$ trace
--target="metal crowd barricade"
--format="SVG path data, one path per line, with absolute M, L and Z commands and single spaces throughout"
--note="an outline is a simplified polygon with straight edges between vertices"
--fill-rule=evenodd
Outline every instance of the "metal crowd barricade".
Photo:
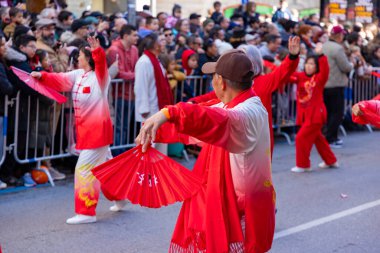
M 74 117 L 74 112 L 71 98 L 67 103 L 62 105 L 55 103 L 49 105 L 35 97 L 23 95 L 18 92 L 13 105 L 11 114 L 7 113 L 12 102 L 6 99 L 5 104 L 4 130 L 2 134 L 5 138 L 1 144 L 4 148 L 0 156 L 0 164 L 4 162 L 7 151 L 13 150 L 13 156 L 18 163 L 36 163 L 38 168 L 42 161 L 61 158 L 69 157 L 74 155 L 75 134 Z M 114 125 L 114 144 L 110 147 L 114 151 L 134 147 L 134 140 L 137 135 L 141 125 L 135 120 L 135 108 L 134 99 L 124 99 L 123 94 L 128 94 L 129 98 L 134 98 L 133 82 L 120 79 L 115 79 L 111 81 L 109 93 L 110 114 Z M 178 90 L 183 91 L 186 85 L 190 85 L 193 89 L 193 96 L 198 96 L 210 91 L 210 76 L 188 76 L 185 82 L 180 82 L 175 90 L 173 91 L 176 97 Z M 6 129 L 8 125 L 8 117 L 12 117 L 14 124 L 14 139 L 12 144 L 6 147 Z M 183 97 L 178 97 L 179 101 L 184 101 Z M 48 175 L 53 186 L 54 184 L 49 175 Z M 72 94 L 67 94 L 70 98 Z
M 114 127 L 114 141 L 111 150 L 131 148 L 135 145 L 134 142 L 140 128 L 140 123 L 136 122 L 135 117 L 135 107 L 134 98 L 133 81 L 126 81 L 122 79 L 113 79 L 111 83 L 109 94 L 110 113 Z
M 274 102 L 274 106 L 273 121 L 273 127 L 275 134 L 280 135 L 285 137 L 289 145 L 294 144 L 291 137 L 288 133 L 284 131 L 284 128 L 290 128 L 296 126 L 296 84 L 290 84 L 285 86 L 284 90 L 275 92 Z
M 211 91 L 211 84 L 212 76 L 208 75 L 205 75 L 201 76 L 187 76 L 185 80 L 181 82 L 179 82 L 177 86 L 173 89 L 174 99 L 175 103 L 180 102 L 186 102 L 189 98 L 199 96 L 207 93 Z
M 366 100 L 370 100 L 377 95 L 380 91 L 380 79 L 373 75 L 371 75 L 365 78 L 358 77 L 354 71 L 350 73 L 348 86 L 345 90 L 345 112 L 351 113 L 351 109 L 353 105 L 361 101 Z M 366 125 L 368 130 L 372 133 L 372 129 L 370 125 Z M 373 71 L 380 72 L 380 68 L 373 68 Z
M 0 126 L 3 128 L 0 128 L 1 132 L 0 133 L 0 166 L 4 163 L 7 150 L 7 139 L 8 113 L 8 96 L 4 96 L 4 115 L 2 116 L 0 116 L 1 121 L 0 122 Z

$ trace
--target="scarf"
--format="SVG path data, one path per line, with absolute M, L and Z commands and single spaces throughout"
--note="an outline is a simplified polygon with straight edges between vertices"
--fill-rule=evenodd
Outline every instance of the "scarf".
M 193 197 L 185 201 L 179 215 L 170 246 L 169 253 L 205 252 L 210 253 L 239 253 L 244 252 L 244 239 L 240 221 L 240 217 L 233 183 L 232 178 L 229 152 L 225 149 L 208 144 L 205 144 L 192 172 L 203 178 L 203 185 L 200 191 Z M 234 107 L 255 95 L 252 89 L 249 89 L 241 93 L 224 107 L 229 109 Z
M 167 105 L 172 105 L 174 100 L 173 96 L 168 80 L 164 75 L 161 68 L 159 61 L 155 55 L 149 51 L 145 49 L 144 53 L 150 60 L 153 66 L 157 92 L 159 110 L 163 108 Z

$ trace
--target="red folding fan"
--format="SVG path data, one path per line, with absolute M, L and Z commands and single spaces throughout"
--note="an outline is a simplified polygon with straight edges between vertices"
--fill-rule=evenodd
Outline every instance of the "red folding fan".
M 201 183 L 201 179 L 196 176 L 189 170 L 153 148 L 148 148 L 145 154 L 141 151 L 141 146 L 138 146 L 112 159 L 93 169 L 92 172 L 101 183 L 101 187 L 104 194 L 109 200 L 121 200 L 128 199 L 134 204 L 139 204 L 146 207 L 153 208 L 157 208 L 187 199 L 193 195 L 200 189 Z
M 68 100 L 67 99 L 66 97 L 55 90 L 49 87 L 42 85 L 38 80 L 38 79 L 31 77 L 29 73 L 12 66 L 11 68 L 14 73 L 25 83 L 31 88 L 33 89 L 39 93 L 49 98 L 54 100 L 59 103 L 64 103 Z

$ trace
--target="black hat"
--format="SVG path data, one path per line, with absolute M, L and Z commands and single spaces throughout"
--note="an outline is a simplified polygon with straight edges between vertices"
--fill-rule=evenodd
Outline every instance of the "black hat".
M 91 25 L 89 24 L 91 23 L 83 19 L 76 19 L 78 20 L 74 20 L 71 26 L 71 27 L 72 32 L 76 32 L 79 29 L 85 26 Z
M 190 20 L 195 19 L 197 19 L 201 17 L 201 15 L 195 13 L 191 13 L 193 14 L 190 14 L 189 18 Z
M 21 35 L 24 34 L 26 34 L 30 29 L 31 31 L 31 28 L 23 25 L 17 25 L 15 28 L 13 36 L 13 40 L 15 41 L 15 37 L 16 38 Z

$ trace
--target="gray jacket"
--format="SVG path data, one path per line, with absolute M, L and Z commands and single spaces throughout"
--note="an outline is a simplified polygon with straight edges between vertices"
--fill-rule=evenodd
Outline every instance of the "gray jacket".
M 345 53 L 343 46 L 336 42 L 330 40 L 324 44 L 322 49 L 324 54 L 327 56 L 330 69 L 329 74 L 328 80 L 325 88 L 346 87 L 348 84 L 348 79 L 347 74 L 353 69 L 353 65 L 348 59 Z

